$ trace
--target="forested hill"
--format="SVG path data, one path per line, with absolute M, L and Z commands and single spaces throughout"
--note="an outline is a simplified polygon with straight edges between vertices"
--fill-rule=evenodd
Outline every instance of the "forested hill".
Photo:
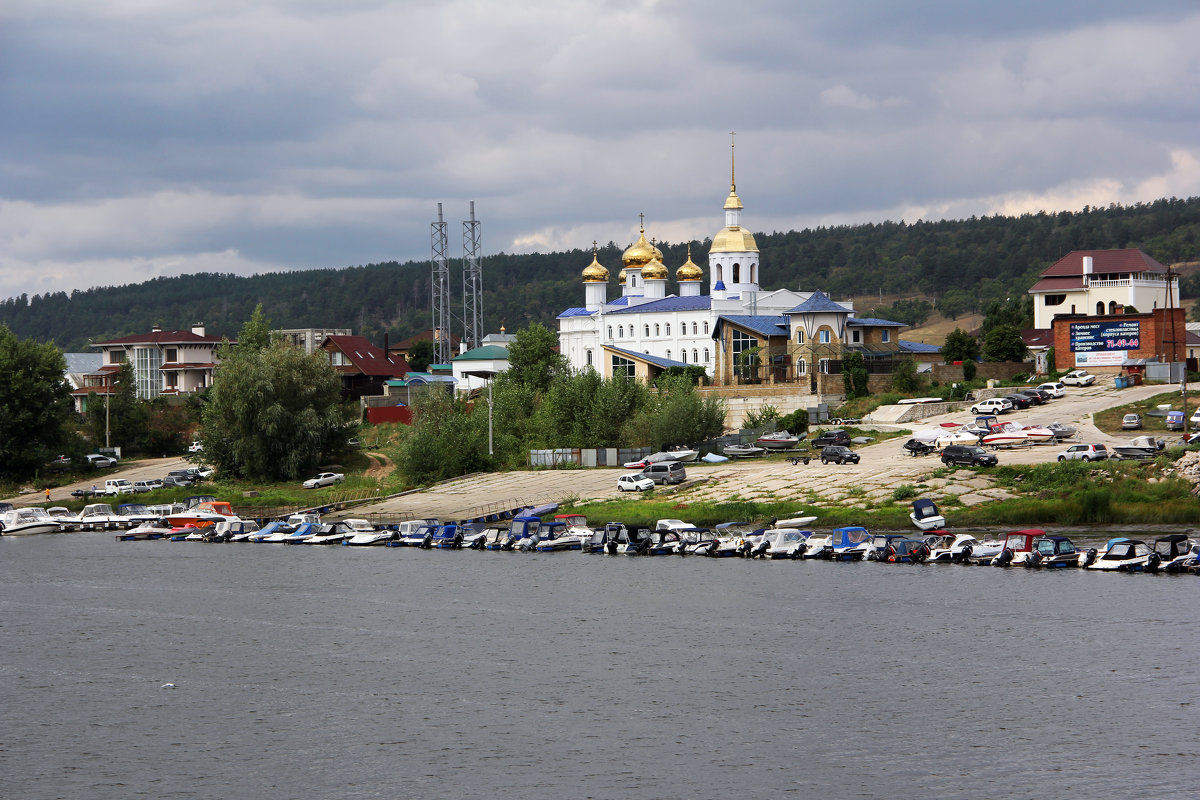
M 1196 260 L 1200 253 L 1200 198 L 1065 212 L 933 222 L 865 224 L 756 235 L 760 250 L 762 288 L 821 289 L 836 297 L 874 293 L 925 294 L 932 302 L 952 289 L 963 290 L 971 306 L 1026 290 L 1046 266 L 1073 249 L 1140 248 L 1164 264 Z M 259 302 L 274 327 L 347 327 L 380 343 L 386 330 L 394 342 L 430 327 L 430 266 L 424 261 L 265 274 L 248 277 L 214 274 L 159 278 L 139 284 L 13 298 L 0 302 L 0 319 L 20 337 L 54 342 L 66 351 L 89 351 L 88 343 L 148 331 L 155 323 L 170 331 L 204 321 L 210 334 L 234 336 Z M 576 250 L 562 253 L 488 256 L 483 259 L 485 332 L 497 331 L 502 323 L 511 333 L 535 320 L 550 325 L 561 310 L 584 303 L 580 272 L 591 260 L 591 252 Z M 610 270 L 610 297 L 618 296 L 617 278 L 623 246 L 612 243 L 599 250 L 599 261 Z M 686 258 L 686 244 L 659 245 L 671 274 Z M 451 268 L 452 306 L 461 314 L 461 262 Z M 707 242 L 693 242 L 694 261 L 703 265 Z M 667 292 L 678 292 L 672 279 Z

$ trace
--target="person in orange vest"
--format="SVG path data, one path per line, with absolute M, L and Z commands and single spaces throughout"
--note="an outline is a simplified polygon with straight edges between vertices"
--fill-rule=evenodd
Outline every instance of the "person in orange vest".
M 46 502 L 50 502 L 50 490 L 51 489 L 47 488 L 43 491 L 45 492 Z

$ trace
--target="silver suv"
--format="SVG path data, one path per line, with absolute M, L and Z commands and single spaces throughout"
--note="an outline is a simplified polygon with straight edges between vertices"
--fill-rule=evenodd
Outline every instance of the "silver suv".
M 1069 446 L 1066 451 L 1059 454 L 1057 459 L 1060 462 L 1071 460 L 1100 461 L 1109 459 L 1109 452 L 1104 444 L 1078 444 Z

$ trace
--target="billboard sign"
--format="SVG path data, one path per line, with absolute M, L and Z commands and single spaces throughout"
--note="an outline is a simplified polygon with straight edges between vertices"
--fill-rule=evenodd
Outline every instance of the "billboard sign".
M 1141 347 L 1140 320 L 1085 322 L 1070 324 L 1070 348 L 1072 352 L 1103 352 L 1136 350 Z

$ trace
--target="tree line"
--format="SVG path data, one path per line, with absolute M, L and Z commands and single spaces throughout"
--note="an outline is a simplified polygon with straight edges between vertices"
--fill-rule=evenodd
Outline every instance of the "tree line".
M 984 217 L 947 221 L 887 222 L 757 234 L 765 289 L 788 287 L 846 297 L 875 292 L 925 295 L 929 298 L 870 310 L 870 314 L 916 324 L 934 308 L 952 318 L 1026 291 L 1049 264 L 1075 249 L 1140 248 L 1164 264 L 1195 260 L 1200 249 L 1200 198 L 1169 199 L 1126 206 L 1086 207 L 1080 211 Z M 138 284 L 13 297 L 0 301 L 0 321 L 19 337 L 55 343 L 65 351 L 89 351 L 89 342 L 146 332 L 157 324 L 170 331 L 204 321 L 210 334 L 231 336 L 259 303 L 278 328 L 347 327 L 379 344 L 386 333 L 395 342 L 431 327 L 430 268 L 427 260 L 376 264 L 242 276 L 208 273 L 154 279 Z M 583 303 L 579 272 L 591 261 L 591 251 L 576 249 L 559 253 L 497 254 L 484 258 L 483 328 L 517 330 L 535 322 L 551 326 L 560 311 Z M 616 297 L 623 246 L 609 241 L 596 255 L 610 270 L 609 297 Z M 688 243 L 659 244 L 669 268 L 684 263 Z M 1184 281 L 1185 296 L 1200 296 L 1200 280 Z M 451 285 L 458 286 L 461 263 L 453 263 Z M 705 253 L 710 241 L 693 241 L 694 252 Z M 668 291 L 677 292 L 672 271 Z

